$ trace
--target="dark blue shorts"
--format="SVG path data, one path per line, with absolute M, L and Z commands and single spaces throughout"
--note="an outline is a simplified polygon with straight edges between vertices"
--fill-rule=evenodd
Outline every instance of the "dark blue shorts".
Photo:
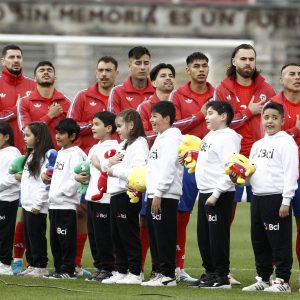
M 244 188 L 246 188 L 247 200 L 247 202 L 251 202 L 253 195 L 252 191 L 252 187 L 250 186 L 245 186 L 247 187 L 241 186 L 236 186 L 235 188 L 235 192 L 234 201 L 237 202 L 241 202 L 244 190 Z
M 295 217 L 300 217 L 300 180 L 298 180 L 298 188 L 295 192 L 295 195 L 293 199 L 292 200 L 292 205 L 293 213 Z

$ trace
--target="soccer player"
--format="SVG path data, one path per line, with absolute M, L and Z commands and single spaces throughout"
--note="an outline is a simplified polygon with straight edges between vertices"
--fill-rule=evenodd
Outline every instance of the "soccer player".
M 149 79 L 148 78 L 151 66 L 150 62 L 151 56 L 149 51 L 146 47 L 138 46 L 131 49 L 128 54 L 129 61 L 128 66 L 130 70 L 130 75 L 126 81 L 120 85 L 113 88 L 110 94 L 108 102 L 108 110 L 118 115 L 121 111 L 130 108 L 136 109 L 140 103 L 149 98 L 155 91 Z

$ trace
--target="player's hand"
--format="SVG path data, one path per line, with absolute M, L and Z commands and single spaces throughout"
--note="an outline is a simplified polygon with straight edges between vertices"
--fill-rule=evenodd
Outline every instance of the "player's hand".
M 263 108 L 264 102 L 267 100 L 262 100 L 258 102 L 254 103 L 254 96 L 253 96 L 250 101 L 248 107 L 248 108 L 254 116 L 255 115 L 261 114 Z
M 45 174 L 47 173 L 42 173 L 41 176 L 41 178 L 44 184 L 50 184 L 51 182 L 51 178 L 50 177 Z
M 19 182 L 21 182 L 22 174 L 18 173 L 15 173 L 14 175 L 15 179 Z
M 79 174 L 75 174 L 74 178 L 75 178 L 76 181 L 81 183 L 83 184 L 87 184 L 89 181 L 90 177 L 85 174 L 87 173 L 83 172 Z
M 120 163 L 122 160 L 124 155 L 120 153 L 116 153 L 113 157 L 109 158 L 109 162 L 112 166 L 113 165 Z
M 51 118 L 55 118 L 59 116 L 63 113 L 63 109 L 61 105 L 57 103 L 53 103 L 49 108 L 48 112 L 48 116 Z
M 236 184 L 237 180 L 237 174 L 235 172 L 231 172 L 228 174 L 231 181 Z
M 218 199 L 219 198 L 217 198 L 212 195 L 206 200 L 206 201 L 205 205 L 210 206 L 215 206 Z
M 40 213 L 40 210 L 35 208 L 33 208 L 32 207 L 31 212 L 36 215 Z
M 178 156 L 178 162 L 182 165 L 184 165 L 184 160 L 183 156 L 179 155 Z
M 287 205 L 282 204 L 280 207 L 279 213 L 279 217 L 282 218 L 287 218 L 285 217 L 289 216 L 289 211 L 290 207 Z
M 106 172 L 107 172 L 107 175 L 113 177 L 113 170 L 110 168 L 108 168 Z
M 154 196 L 151 207 L 151 213 L 154 215 L 159 215 L 161 212 L 161 198 L 159 197 Z

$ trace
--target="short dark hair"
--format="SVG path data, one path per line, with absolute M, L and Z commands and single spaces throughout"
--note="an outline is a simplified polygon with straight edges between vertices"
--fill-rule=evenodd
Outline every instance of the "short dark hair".
M 212 108 L 214 110 L 220 115 L 224 113 L 228 114 L 227 115 L 226 124 L 228 127 L 231 123 L 233 119 L 234 115 L 234 111 L 232 106 L 229 102 L 225 101 L 217 100 L 215 101 L 209 101 L 206 105 L 206 109 Z
M 69 137 L 73 134 L 75 134 L 75 138 L 73 142 L 78 138 L 80 132 L 80 128 L 76 121 L 74 119 L 70 118 L 63 118 L 65 119 L 61 119 L 55 127 L 55 130 L 60 133 L 67 133 Z
M 169 69 L 172 73 L 172 74 L 175 79 L 176 71 L 175 73 L 175 69 L 171 64 L 161 63 L 157 65 L 151 70 L 150 75 L 150 80 L 152 81 L 156 80 L 158 74 L 161 69 Z
M 15 145 L 14 142 L 14 132 L 12 128 L 9 123 L 2 121 L 0 121 L 0 133 L 5 136 L 5 135 L 9 135 L 8 143 L 10 146 L 14 146 Z
M 21 53 L 22 55 L 22 51 L 20 47 L 14 44 L 8 44 L 10 45 L 6 45 L 2 50 L 2 57 L 5 57 L 7 53 L 8 50 L 19 50 Z
M 102 121 L 105 127 L 110 126 L 112 127 L 111 134 L 115 133 L 116 129 L 115 118 L 116 120 L 116 115 L 114 113 L 107 111 L 101 111 L 103 112 L 98 112 L 94 114 L 93 118 L 97 118 Z
M 51 63 L 53 62 L 47 61 L 40 61 L 36 66 L 34 70 L 34 75 L 36 75 L 36 73 L 37 69 L 41 66 L 51 66 L 49 67 L 53 68 L 55 74 L 55 68 L 53 64 Z
M 173 103 L 169 101 L 159 101 L 153 105 L 151 109 L 151 113 L 157 113 L 161 115 L 164 118 L 168 116 L 170 117 L 170 125 L 172 125 L 174 123 L 176 115 L 176 111 L 175 107 Z
M 232 61 L 235 57 L 237 53 L 240 49 L 253 50 L 256 58 L 256 51 L 254 47 L 252 45 L 248 44 L 242 44 L 233 49 L 230 61 L 230 65 L 227 69 L 227 73 L 226 71 L 227 76 L 231 78 L 232 80 L 236 80 L 237 77 L 236 72 L 236 68 L 233 64 Z M 259 75 L 260 71 L 258 71 L 255 67 L 255 70 L 252 76 L 252 79 L 254 79 Z
M 151 55 L 149 51 L 146 47 L 140 46 L 136 46 L 138 47 L 135 47 L 129 50 L 128 54 L 128 58 L 130 59 L 132 58 L 136 59 L 140 59 L 143 55 L 148 55 L 151 59 Z
M 98 65 L 98 64 L 102 61 L 106 63 L 112 63 L 115 67 L 116 71 L 118 68 L 118 63 L 116 59 L 111 56 L 104 56 L 100 58 L 99 59 L 97 63 L 97 67 Z
M 121 118 L 123 119 L 125 123 L 129 123 L 132 122 L 133 124 L 133 128 L 130 133 L 129 137 L 125 146 L 125 148 L 132 143 L 139 137 L 141 136 L 145 137 L 145 133 L 143 125 L 142 120 L 139 113 L 134 109 L 130 108 L 130 109 L 123 110 L 123 111 L 119 113 L 116 119 Z
M 204 53 L 200 52 L 195 52 L 191 54 L 186 58 L 186 64 L 188 65 L 192 63 L 196 60 L 205 60 L 208 64 L 209 60 L 208 58 Z
M 290 62 L 292 63 L 288 63 L 284 65 L 281 69 L 281 73 L 282 73 L 284 69 L 290 66 L 295 66 L 300 67 L 300 65 L 296 63 Z
M 280 117 L 284 118 L 284 108 L 282 104 L 275 102 L 269 101 L 271 102 L 269 102 L 264 105 L 262 113 L 266 112 L 264 111 L 268 109 L 273 109 L 277 111 L 278 111 L 278 113 L 282 116 Z

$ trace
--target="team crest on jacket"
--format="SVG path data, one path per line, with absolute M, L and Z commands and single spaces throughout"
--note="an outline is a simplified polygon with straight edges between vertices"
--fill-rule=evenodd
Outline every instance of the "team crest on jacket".
M 260 94 L 259 99 L 260 97 L 260 101 L 266 101 L 267 100 L 267 96 L 264 94 Z
M 193 102 L 193 100 L 189 98 L 188 98 L 184 100 L 186 101 L 185 102 L 189 104 Z
M 0 98 L 3 98 L 7 95 L 5 93 L 0 93 Z
M 28 96 L 31 94 L 31 91 L 29 90 L 25 92 L 25 95 Z
M 133 99 L 133 97 L 127 96 L 126 99 L 128 101 L 132 101 Z
M 35 106 L 33 107 L 40 108 L 41 106 L 41 104 L 37 103 L 33 105 Z
M 96 106 L 97 103 L 95 101 L 91 101 L 93 102 L 90 102 L 90 106 Z

